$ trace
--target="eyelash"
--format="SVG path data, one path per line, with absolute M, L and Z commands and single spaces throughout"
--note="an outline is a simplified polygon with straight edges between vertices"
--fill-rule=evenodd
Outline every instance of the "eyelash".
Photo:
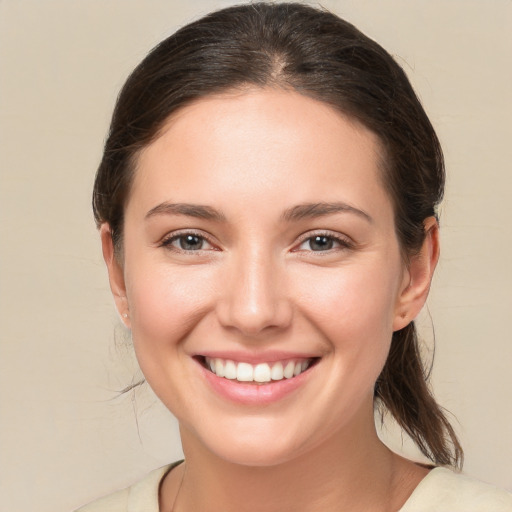
M 327 231 L 320 231 L 318 232 L 308 233 L 302 236 L 293 252 L 297 252 L 301 251 L 314 253 L 318 254 L 327 253 L 331 254 L 333 251 L 346 250 L 352 249 L 354 246 L 354 242 L 349 238 L 340 234 Z M 316 238 L 325 238 L 339 245 L 338 247 L 329 248 L 329 249 L 321 251 L 314 251 L 313 249 L 305 250 L 301 250 L 300 247 L 306 242 L 314 240 Z
M 163 239 L 160 246 L 176 252 L 188 254 L 193 253 L 198 253 L 207 250 L 212 250 L 212 249 L 207 249 L 189 250 L 180 248 L 173 245 L 173 243 L 188 236 L 196 237 L 200 239 L 200 241 L 205 242 L 212 246 L 214 250 L 219 250 L 215 248 L 215 244 L 203 233 L 198 232 L 194 231 L 182 231 L 184 232 L 172 233 Z
M 320 254 L 325 253 L 332 253 L 332 251 L 353 249 L 354 243 L 347 237 L 327 231 L 318 231 L 320 232 L 309 233 L 302 235 L 292 251 L 293 252 L 308 252 Z M 163 239 L 160 246 L 176 252 L 188 254 L 195 253 L 199 253 L 203 251 L 218 250 L 213 242 L 203 233 L 195 231 L 182 231 L 184 232 L 172 233 Z M 209 244 L 214 249 L 183 249 L 172 244 L 188 236 L 197 237 L 201 242 Z M 316 251 L 311 248 L 308 250 L 299 248 L 306 242 L 314 240 L 316 238 L 325 238 L 329 241 L 339 245 L 336 247 L 332 247 L 325 250 Z

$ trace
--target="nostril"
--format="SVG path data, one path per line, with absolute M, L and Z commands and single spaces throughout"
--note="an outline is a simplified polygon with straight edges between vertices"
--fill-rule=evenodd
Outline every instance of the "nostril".
M 225 327 L 235 329 L 244 335 L 253 337 L 265 332 L 270 328 L 282 328 L 288 325 L 291 319 L 290 308 L 286 298 L 285 276 L 280 274 L 279 263 L 273 260 L 271 252 L 259 244 L 255 246 L 246 245 L 243 249 L 236 252 L 223 285 L 220 297 L 216 306 L 220 323 Z
M 271 330 L 285 329 L 291 324 L 293 313 L 291 305 L 284 300 L 274 301 L 270 301 L 273 303 L 249 303 L 242 300 L 235 300 L 230 303 L 226 303 L 217 307 L 219 322 L 226 328 L 234 329 L 246 336 L 251 337 L 258 336 Z

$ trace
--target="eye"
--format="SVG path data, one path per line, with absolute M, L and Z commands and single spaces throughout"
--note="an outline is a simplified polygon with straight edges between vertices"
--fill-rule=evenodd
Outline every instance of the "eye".
M 313 237 L 306 240 L 305 243 L 301 244 L 301 248 L 304 245 L 308 246 L 309 249 L 313 251 L 323 251 L 332 249 L 335 245 L 336 241 L 332 237 L 321 235 Z
M 212 244 L 203 236 L 195 233 L 183 233 L 179 234 L 171 235 L 162 242 L 162 246 L 164 246 L 174 250 L 188 252 L 192 252 L 206 250 L 213 250 L 214 248 Z
M 327 251 L 345 249 L 352 247 L 351 241 L 340 236 L 336 236 L 329 234 L 320 233 L 303 239 L 295 250 L 298 251 L 326 252 Z

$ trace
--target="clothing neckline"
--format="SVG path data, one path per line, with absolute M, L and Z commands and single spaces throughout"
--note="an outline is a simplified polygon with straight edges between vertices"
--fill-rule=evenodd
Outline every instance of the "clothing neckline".
M 411 494 L 406 501 L 402 506 L 397 512 L 408 512 L 407 509 L 410 505 L 412 501 L 417 499 L 419 495 L 423 493 L 424 488 L 430 485 L 431 481 L 432 480 L 436 479 L 439 474 L 445 472 L 451 473 L 451 471 L 445 468 L 441 467 L 433 467 L 418 484 L 413 490 Z
M 170 472 L 184 461 L 180 460 L 173 463 L 154 470 L 147 477 L 137 484 L 131 489 L 128 507 L 128 512 L 138 512 L 137 505 L 144 500 L 150 498 L 153 502 L 155 512 L 159 512 L 159 498 L 160 488 L 164 479 Z M 423 493 L 427 491 L 431 483 L 441 475 L 452 474 L 451 470 L 443 467 L 433 467 L 424 478 L 420 481 L 406 501 L 397 512 L 409 512 L 409 508 L 413 502 L 420 498 Z M 151 496 L 147 495 L 151 492 Z

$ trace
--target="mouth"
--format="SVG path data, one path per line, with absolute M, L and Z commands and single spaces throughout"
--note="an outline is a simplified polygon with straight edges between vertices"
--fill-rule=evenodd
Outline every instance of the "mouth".
M 196 358 L 203 367 L 209 372 L 220 378 L 235 382 L 247 384 L 269 385 L 270 384 L 293 379 L 306 372 L 319 362 L 320 357 L 306 358 L 298 358 L 286 359 L 278 361 L 260 362 L 256 364 L 217 357 L 197 356 Z

